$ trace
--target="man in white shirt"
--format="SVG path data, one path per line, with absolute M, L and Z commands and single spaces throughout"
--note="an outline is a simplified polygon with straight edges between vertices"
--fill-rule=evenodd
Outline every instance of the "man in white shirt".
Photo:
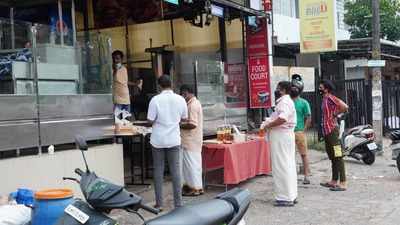
M 262 124 L 261 129 L 266 129 L 269 131 L 269 135 L 271 154 L 272 170 L 274 182 L 275 198 L 275 206 L 281 207 L 282 206 L 294 206 L 297 202 L 298 189 L 297 182 L 297 176 L 295 156 L 295 135 L 294 130 L 296 125 L 297 119 L 294 103 L 289 95 L 291 88 L 291 82 L 285 81 L 279 82 L 279 83 L 275 92 L 276 106 L 275 112 Z
M 163 204 L 163 194 L 162 190 L 165 162 L 165 158 L 167 158 L 170 172 L 172 177 L 174 197 L 174 203 L 175 207 L 180 207 L 182 199 L 181 161 L 181 147 L 180 124 L 181 121 L 186 121 L 188 117 L 188 111 L 185 99 L 181 96 L 174 93 L 172 89 L 172 84 L 169 76 L 163 75 L 158 79 L 158 83 L 161 88 L 162 92 L 153 98 L 150 102 L 147 117 L 148 121 L 152 124 L 152 132 L 150 141 L 152 148 L 154 172 L 155 190 L 156 203 L 155 207 L 162 210 Z

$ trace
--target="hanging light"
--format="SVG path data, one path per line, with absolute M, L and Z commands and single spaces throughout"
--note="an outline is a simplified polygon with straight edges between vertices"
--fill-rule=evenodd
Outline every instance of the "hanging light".
M 205 1 L 205 15 L 206 13 L 205 25 L 209 26 L 210 25 L 213 18 L 212 11 L 211 1 L 210 0 L 206 0 L 208 1 Z

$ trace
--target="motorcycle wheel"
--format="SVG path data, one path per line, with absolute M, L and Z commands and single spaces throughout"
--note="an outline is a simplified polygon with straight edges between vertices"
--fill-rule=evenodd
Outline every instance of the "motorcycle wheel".
M 400 153 L 397 157 L 396 161 L 397 167 L 400 173 Z
M 362 159 L 363 162 L 368 165 L 372 165 L 375 161 L 375 154 L 370 151 L 366 151 L 365 154 Z

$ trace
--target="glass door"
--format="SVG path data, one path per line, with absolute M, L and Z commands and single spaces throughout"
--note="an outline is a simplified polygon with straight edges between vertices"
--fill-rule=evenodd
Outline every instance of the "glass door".
M 226 111 L 225 106 L 224 81 L 224 65 L 222 61 L 216 60 L 206 60 L 202 59 L 200 60 L 195 60 L 194 64 L 194 75 L 196 87 L 197 95 L 203 107 L 204 126 L 204 131 L 205 135 L 210 135 L 215 134 L 217 127 L 227 123 Z

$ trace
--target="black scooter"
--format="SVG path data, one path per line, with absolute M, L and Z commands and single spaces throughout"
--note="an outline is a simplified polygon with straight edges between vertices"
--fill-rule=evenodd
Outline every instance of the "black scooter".
M 89 170 L 84 151 L 88 151 L 88 146 L 84 138 L 77 136 L 75 139 L 77 145 L 81 151 L 86 167 L 85 172 L 80 169 L 75 169 L 75 173 L 80 176 L 80 179 L 65 177 L 62 179 L 75 181 L 79 184 L 86 201 L 77 200 L 66 208 L 64 215 L 59 219 L 57 225 L 118 225 L 118 223 L 106 215 L 113 209 L 122 209 L 139 216 L 143 221 L 145 225 L 237 225 L 242 219 L 250 204 L 250 194 L 248 190 L 242 190 L 237 188 L 225 193 L 220 194 L 214 199 L 208 201 L 192 204 L 177 208 L 166 214 L 146 222 L 143 217 L 139 212 L 140 209 L 147 211 L 154 214 L 159 214 L 158 210 L 143 204 L 141 197 L 124 189 L 123 187 L 113 184 L 106 180 L 99 177 L 93 172 Z

